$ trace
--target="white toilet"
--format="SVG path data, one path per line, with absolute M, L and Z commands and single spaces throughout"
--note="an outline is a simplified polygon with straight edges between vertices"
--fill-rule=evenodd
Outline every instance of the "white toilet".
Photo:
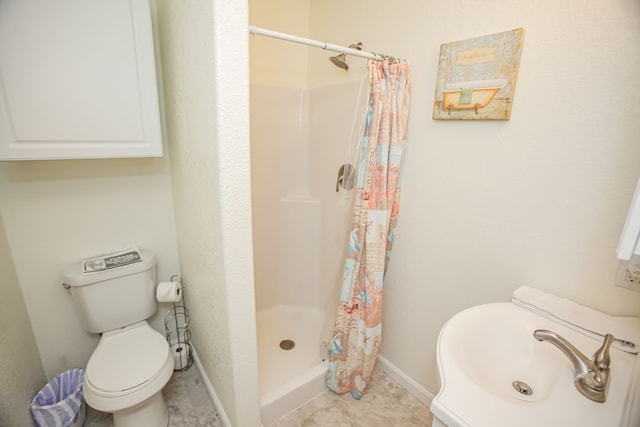
M 174 367 L 174 361 L 168 344 L 163 335 L 151 328 L 145 321 L 158 310 L 155 295 L 156 282 L 155 273 L 156 257 L 152 252 L 142 251 L 143 261 L 109 270 L 83 274 L 82 263 L 75 264 L 64 270 L 65 285 L 70 291 L 84 329 L 89 332 L 102 334 L 100 341 L 90 358 L 85 371 L 84 396 L 87 403 L 96 410 L 113 414 L 113 427 L 159 427 L 168 425 L 168 409 L 161 391 L 171 377 Z

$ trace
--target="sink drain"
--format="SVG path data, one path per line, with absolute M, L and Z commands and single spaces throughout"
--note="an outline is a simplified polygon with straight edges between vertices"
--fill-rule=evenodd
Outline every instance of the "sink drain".
M 523 395 L 530 396 L 533 392 L 530 386 L 524 382 L 520 381 L 513 381 L 512 385 L 517 392 Z
M 290 350 L 294 348 L 295 347 L 295 343 L 293 340 L 285 339 L 280 342 L 280 348 L 284 350 Z

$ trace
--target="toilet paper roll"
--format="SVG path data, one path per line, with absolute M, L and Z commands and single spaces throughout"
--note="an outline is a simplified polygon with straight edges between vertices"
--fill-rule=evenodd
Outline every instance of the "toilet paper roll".
M 180 301 L 181 297 L 181 289 L 180 282 L 160 282 L 157 287 L 156 293 L 156 297 L 159 302 L 176 302 Z
M 173 358 L 174 358 L 174 370 L 178 370 L 183 369 L 188 367 L 190 354 L 190 347 L 188 344 L 183 343 L 177 344 L 171 346 Z

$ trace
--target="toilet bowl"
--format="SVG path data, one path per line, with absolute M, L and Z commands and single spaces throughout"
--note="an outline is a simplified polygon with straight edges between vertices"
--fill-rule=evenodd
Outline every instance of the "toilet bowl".
M 69 289 L 83 327 L 87 332 L 103 334 L 86 367 L 83 391 L 87 404 L 97 410 L 113 414 L 113 427 L 163 427 L 168 425 L 168 409 L 161 391 L 171 378 L 174 368 L 174 360 L 169 344 L 163 335 L 153 329 L 146 320 L 157 311 L 155 271 L 156 257 L 152 252 L 142 251 L 139 262 L 99 272 L 83 272 L 82 263 L 77 263 L 64 270 L 65 288 Z
M 108 332 L 103 335 L 96 349 L 88 362 L 85 374 L 84 395 L 86 401 L 93 408 L 103 412 L 114 413 L 114 425 L 121 427 L 166 426 L 168 422 L 168 413 L 160 392 L 172 376 L 174 365 L 174 359 L 164 337 L 143 321 L 137 324 L 115 331 Z

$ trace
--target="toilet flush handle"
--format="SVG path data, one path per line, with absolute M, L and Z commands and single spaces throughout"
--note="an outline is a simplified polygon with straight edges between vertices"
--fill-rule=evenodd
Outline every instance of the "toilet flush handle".
M 62 287 L 68 290 L 72 287 L 70 285 L 66 283 L 62 283 L 62 285 L 61 283 Z

